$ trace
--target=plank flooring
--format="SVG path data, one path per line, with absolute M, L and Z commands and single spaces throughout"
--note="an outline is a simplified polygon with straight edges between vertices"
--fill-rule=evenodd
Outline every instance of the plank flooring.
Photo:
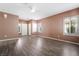
M 20 37 L 18 40 L 14 41 L 11 43 L 10 42 L 12 41 L 7 42 L 9 41 L 6 41 L 2 43 L 0 42 L 1 43 L 0 48 L 0 56 L 79 56 L 79 45 L 72 44 L 58 41 L 50 39 L 43 38 L 34 36 L 23 36 L 25 37 Z

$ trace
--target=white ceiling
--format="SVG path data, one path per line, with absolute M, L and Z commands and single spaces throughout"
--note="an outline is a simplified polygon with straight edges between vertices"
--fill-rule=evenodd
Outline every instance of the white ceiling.
M 13 14 L 17 15 L 22 19 L 26 19 L 24 20 L 30 19 L 39 20 L 39 19 L 47 17 L 53 15 L 63 12 L 69 10 L 79 7 L 79 4 L 77 3 L 0 3 L 0 11 L 1 11 Z M 31 7 L 34 7 L 35 8 L 35 12 L 31 12 Z

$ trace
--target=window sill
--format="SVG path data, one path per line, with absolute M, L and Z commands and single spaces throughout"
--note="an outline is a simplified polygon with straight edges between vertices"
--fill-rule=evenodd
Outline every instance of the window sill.
M 70 36 L 79 36 L 79 34 L 65 34 L 63 35 Z

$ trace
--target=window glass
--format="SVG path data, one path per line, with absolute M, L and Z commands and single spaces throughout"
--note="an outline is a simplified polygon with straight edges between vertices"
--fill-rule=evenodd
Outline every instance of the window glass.
M 69 34 L 79 35 L 79 16 L 74 16 L 72 17 L 68 17 L 64 19 L 64 34 L 71 35 Z
M 36 22 L 32 22 L 32 32 L 37 32 L 37 23 Z

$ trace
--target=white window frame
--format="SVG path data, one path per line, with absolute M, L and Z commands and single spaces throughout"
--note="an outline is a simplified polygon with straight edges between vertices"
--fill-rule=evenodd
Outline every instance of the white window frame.
M 70 18 L 70 19 L 74 17 L 77 17 L 79 21 L 79 15 L 76 15 L 76 16 L 64 17 L 63 20 L 64 18 L 63 23 L 63 35 L 74 36 L 79 36 L 79 34 L 71 33 L 65 33 L 65 27 L 64 29 L 65 24 L 65 20 L 66 18 Z M 78 26 L 78 25 L 77 24 L 77 26 Z M 76 29 L 77 31 L 77 28 Z

